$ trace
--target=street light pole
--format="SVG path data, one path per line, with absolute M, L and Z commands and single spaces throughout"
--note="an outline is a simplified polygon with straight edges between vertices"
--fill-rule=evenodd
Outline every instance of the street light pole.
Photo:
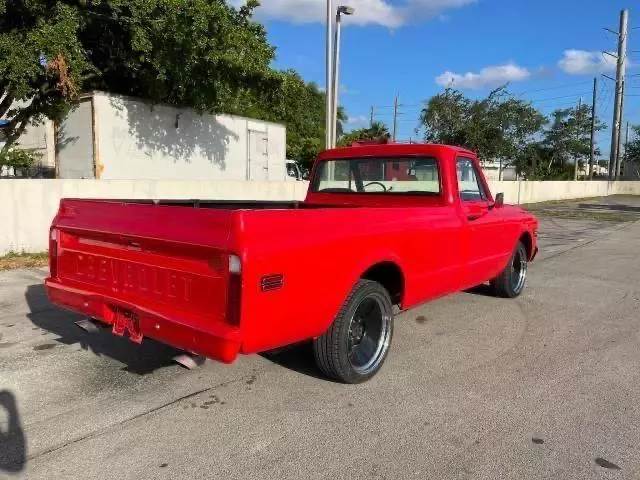
M 339 87 L 339 76 L 340 54 L 341 21 L 340 6 L 338 8 L 335 19 L 334 57 L 333 74 L 333 83 L 332 88 L 333 94 L 332 117 L 332 148 L 335 148 L 337 141 L 337 123 L 338 109 Z
M 332 83 L 333 75 L 332 71 L 333 63 L 332 57 L 333 53 L 332 43 L 333 39 L 332 31 L 333 23 L 333 4 L 332 0 L 327 0 L 326 33 L 326 88 L 325 86 L 326 104 L 325 133 L 325 148 L 329 149 L 332 145 L 332 123 L 333 119 L 332 110 L 332 100 L 333 96 L 332 89 Z
M 355 12 L 353 8 L 346 6 L 339 6 L 336 13 L 335 22 L 334 57 L 332 90 L 333 94 L 332 115 L 332 132 L 331 144 L 332 148 L 335 148 L 337 141 L 337 133 L 339 94 L 339 79 L 340 57 L 341 29 L 341 15 L 351 15 Z

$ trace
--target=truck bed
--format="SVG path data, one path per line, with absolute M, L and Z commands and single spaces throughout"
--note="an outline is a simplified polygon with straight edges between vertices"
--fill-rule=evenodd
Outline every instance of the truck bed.
M 248 201 L 244 200 L 234 201 L 225 200 L 221 201 L 215 200 L 200 200 L 196 199 L 188 200 L 147 200 L 125 199 L 120 199 L 116 200 L 98 200 L 119 203 L 165 206 L 188 207 L 210 209 L 241 210 L 256 210 L 273 209 L 278 210 L 291 209 L 330 208 L 338 208 L 342 206 L 339 205 L 326 205 L 312 204 L 296 201 Z M 348 208 L 344 205 L 341 207 Z
M 52 227 L 51 274 L 46 283 L 52 301 L 111 325 L 115 334 L 128 334 L 134 342 L 150 337 L 176 347 L 226 362 L 232 362 L 238 354 L 262 351 L 317 336 L 326 328 L 326 321 L 334 316 L 343 300 L 342 292 L 354 281 L 353 271 L 367 269 L 373 262 L 395 259 L 382 255 L 394 242 L 407 254 L 433 248 L 437 237 L 419 242 L 410 232 L 446 228 L 447 243 L 456 251 L 454 229 L 458 221 L 447 206 L 433 210 L 363 207 L 359 205 L 310 203 L 305 202 L 140 200 L 91 200 L 63 199 Z M 310 270 L 317 285 L 332 285 L 310 312 L 308 306 L 314 296 L 309 277 Z M 402 300 L 410 305 L 419 292 L 407 288 Z M 232 256 L 241 264 L 242 274 L 235 276 L 231 270 Z M 367 255 L 354 255 L 364 243 L 371 252 Z M 425 277 L 426 284 L 444 288 L 445 282 L 432 283 Z M 337 275 L 344 267 L 352 272 L 348 275 Z M 441 272 L 436 268 L 430 274 L 440 276 Z

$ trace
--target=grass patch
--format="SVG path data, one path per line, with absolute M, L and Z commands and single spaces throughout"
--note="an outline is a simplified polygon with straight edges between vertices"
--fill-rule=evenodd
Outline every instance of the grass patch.
M 34 253 L 19 253 L 11 252 L 4 256 L 0 256 L 0 271 L 6 270 L 26 268 L 43 267 L 48 265 L 48 252 Z
M 534 209 L 537 207 L 544 208 L 545 206 L 568 205 L 574 204 L 580 202 L 604 199 L 609 197 L 583 197 L 581 198 L 568 199 L 558 200 L 551 200 L 539 202 L 525 203 L 520 204 L 521 207 L 528 209 Z
M 638 220 L 638 216 L 626 214 L 587 211 L 571 210 L 560 210 L 546 209 L 542 209 L 532 209 L 531 211 L 537 215 L 542 216 L 575 219 L 599 221 L 626 222 L 632 222 Z

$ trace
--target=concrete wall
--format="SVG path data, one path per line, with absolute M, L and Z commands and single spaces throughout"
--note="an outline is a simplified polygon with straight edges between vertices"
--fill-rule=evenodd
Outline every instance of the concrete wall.
M 280 182 L 242 182 L 127 180 L 0 180 L 0 255 L 13 251 L 37 252 L 47 250 L 48 228 L 57 210 L 60 199 L 64 197 L 86 198 L 175 199 L 284 200 L 302 200 L 306 196 L 307 182 L 284 181 Z M 614 194 L 640 195 L 640 182 L 489 182 L 494 195 L 503 191 L 507 204 L 530 203 L 542 201 L 603 196 Z
M 493 194 L 501 192 L 505 194 L 505 202 L 511 204 L 520 204 L 577 198 L 584 198 L 605 196 L 617 193 L 614 187 L 616 182 L 598 181 L 581 182 L 565 181 L 549 181 L 545 182 L 535 181 L 527 182 L 505 181 L 501 182 L 495 181 L 489 181 L 490 187 Z
M 307 183 L 294 181 L 272 182 L 155 181 L 63 180 L 1 180 L 0 185 L 0 255 L 12 252 L 39 252 L 47 249 L 48 228 L 57 210 L 61 198 L 107 198 L 130 199 L 178 199 L 245 200 L 303 200 L 306 193 Z
M 620 181 L 614 183 L 613 194 L 620 195 L 640 195 L 640 181 Z

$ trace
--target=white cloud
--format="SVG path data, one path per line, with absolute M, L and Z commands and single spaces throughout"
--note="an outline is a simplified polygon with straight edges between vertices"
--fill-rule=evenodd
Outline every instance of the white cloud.
M 565 51 L 562 58 L 558 62 L 558 67 L 563 71 L 571 75 L 584 75 L 589 74 L 602 73 L 615 70 L 616 66 L 616 59 L 599 51 L 588 51 L 571 49 Z
M 369 117 L 363 116 L 365 115 L 362 115 L 358 116 L 352 116 L 348 117 L 348 119 L 346 123 L 351 127 L 359 127 L 368 125 L 370 121 Z
M 465 89 L 475 89 L 498 86 L 507 82 L 513 82 L 526 80 L 531 76 L 531 72 L 527 69 L 510 63 L 502 66 L 490 66 L 481 69 L 479 73 L 469 72 L 462 74 L 447 71 L 436 77 L 436 83 L 441 86 Z
M 436 17 L 446 10 L 461 7 L 475 2 L 477 0 L 406 0 L 400 5 L 389 0 L 349 0 L 348 4 L 355 9 L 355 15 L 345 18 L 345 23 L 357 25 L 379 25 L 390 28 L 396 28 L 408 23 L 422 19 Z M 324 23 L 326 18 L 326 0 L 263 0 L 261 5 L 257 10 L 257 15 L 265 18 L 283 20 L 301 24 L 310 23 Z M 244 4 L 246 0 L 232 0 L 232 4 L 236 6 Z M 340 2 L 335 2 L 336 6 Z

